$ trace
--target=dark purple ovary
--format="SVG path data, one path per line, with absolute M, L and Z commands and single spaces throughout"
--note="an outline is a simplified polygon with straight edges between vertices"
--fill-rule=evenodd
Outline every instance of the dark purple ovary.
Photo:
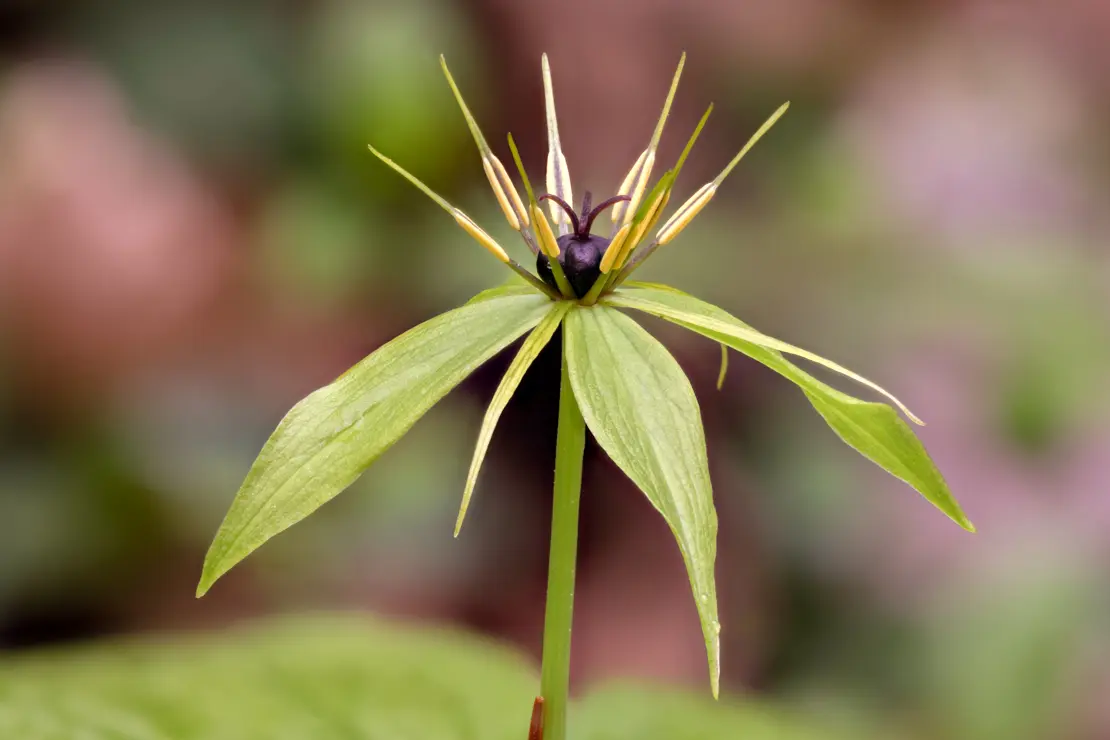
M 604 210 L 618 203 L 631 200 L 628 196 L 616 196 L 605 201 L 591 210 L 591 195 L 588 191 L 585 193 L 581 217 L 576 214 L 571 206 L 556 196 L 545 193 L 539 200 L 552 200 L 567 212 L 573 228 L 572 233 L 561 236 L 556 240 L 560 250 L 558 260 L 571 287 L 578 298 L 584 297 L 600 276 L 600 264 L 610 242 L 609 238 L 589 234 L 593 221 Z M 541 252 L 537 257 L 537 272 L 546 283 L 558 290 L 548 257 Z

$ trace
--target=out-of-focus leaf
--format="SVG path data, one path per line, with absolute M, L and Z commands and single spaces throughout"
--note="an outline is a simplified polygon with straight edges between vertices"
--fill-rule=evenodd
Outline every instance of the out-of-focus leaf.
M 1076 711 L 1076 703 L 1099 694 L 1082 668 L 1096 635 L 1103 633 L 1099 563 L 1074 552 L 1070 558 L 1052 544 L 1030 542 L 1013 564 L 1022 574 L 980 581 L 974 589 L 931 618 L 922 647 L 927 682 L 923 687 L 923 699 L 943 723 L 945 736 L 970 740 L 1027 740 L 1097 736 L 1082 711 Z
M 540 294 L 504 295 L 469 304 L 436 317 L 384 345 L 332 383 L 304 398 L 285 416 L 253 464 L 207 554 L 198 591 L 201 595 L 224 573 L 267 540 L 308 515 L 343 490 L 441 398 L 480 365 L 538 323 L 550 309 L 551 302 Z
M 571 719 L 571 736 L 583 740 L 633 739 L 638 740 L 839 740 L 844 739 L 863 740 L 867 737 L 830 728 L 815 720 L 799 716 L 783 708 L 765 705 L 761 702 L 725 699 L 718 703 L 701 696 L 654 687 L 627 685 L 614 685 L 589 695 L 575 706 Z
M 0 667 L 0 737 L 22 740 L 114 740 L 147 738 L 161 740 L 267 740 L 313 738 L 418 738 L 430 740 L 468 740 L 474 738 L 518 740 L 527 726 L 538 677 L 526 659 L 505 648 L 470 637 L 446 632 L 421 632 L 349 617 L 322 617 L 239 629 L 218 637 L 109 645 L 6 659 Z
M 697 606 L 707 650 L 713 694 L 719 693 L 719 627 L 714 574 L 717 526 L 700 411 L 690 382 L 668 351 L 632 319 L 604 305 L 572 310 L 565 319 L 565 354 L 573 390 L 587 425 L 603 449 L 644 493 L 670 526 L 685 562 Z
M 320 739 L 521 740 L 526 733 L 538 678 L 529 659 L 499 645 L 454 632 L 406 629 L 367 618 L 324 616 L 258 624 L 216 636 L 126 642 L 7 658 L 0 666 L 0 737 L 22 740 L 285 740 Z M 858 734 L 844 735 L 779 707 L 752 700 L 720 702 L 658 688 L 623 686 L 604 689 L 571 706 L 571 736 L 577 740 L 835 740 L 868 740 Z
M 433 185 L 443 182 L 458 161 L 466 131 L 458 123 L 455 101 L 446 89 L 434 56 L 445 52 L 459 73 L 465 76 L 473 70 L 475 57 L 465 21 L 456 6 L 434 0 L 412 0 L 400 4 L 326 3 L 307 15 L 311 22 L 305 27 L 303 76 L 309 125 L 317 132 L 333 165 L 366 174 L 384 194 L 396 194 L 396 183 L 385 179 L 366 159 L 353 154 L 363 148 L 372 134 L 375 141 L 386 142 L 393 157 L 426 176 Z M 482 100 L 472 100 L 480 110 Z
M 910 485 L 959 525 L 970 531 L 975 531 L 920 441 L 892 408 L 886 404 L 863 401 L 836 390 L 812 377 L 782 357 L 773 344 L 749 339 L 753 334 L 765 337 L 723 310 L 669 287 L 644 284 L 631 284 L 614 295 L 611 304 L 635 308 L 668 320 L 730 347 L 760 362 L 798 385 L 818 412 L 845 442 L 887 471 Z
M 501 415 L 531 364 L 547 344 L 573 304 L 567 301 L 552 303 L 548 313 L 523 343 L 496 390 L 484 417 L 469 470 L 455 530 L 455 537 L 459 534 L 491 438 Z

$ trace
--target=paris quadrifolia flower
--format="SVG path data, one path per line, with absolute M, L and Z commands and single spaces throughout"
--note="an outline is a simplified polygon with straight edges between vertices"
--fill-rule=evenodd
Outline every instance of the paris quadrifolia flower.
M 508 281 L 404 333 L 292 408 L 266 443 L 239 490 L 205 560 L 198 595 L 265 541 L 302 519 L 346 488 L 439 400 L 485 362 L 521 337 L 525 338 L 495 392 L 480 429 L 464 489 L 455 534 L 462 525 L 495 425 L 530 365 L 561 327 L 564 390 L 601 448 L 638 487 L 668 523 L 686 565 L 706 645 L 713 693 L 718 691 L 720 631 L 714 574 L 717 525 L 699 405 L 690 383 L 672 355 L 632 317 L 651 314 L 689 330 L 759 362 L 797 386 L 832 430 L 852 448 L 911 486 L 964 529 L 974 531 L 928 454 L 902 417 L 921 423 L 899 400 L 878 385 L 836 363 L 761 332 L 719 308 L 672 287 L 630 279 L 658 248 L 680 248 L 678 239 L 715 196 L 737 164 L 788 109 L 786 103 L 773 113 L 714 179 L 693 189 L 679 182 L 683 166 L 713 108 L 706 111 L 673 166 L 667 168 L 658 161 L 659 146 L 684 65 L 681 59 L 651 137 L 625 177 L 609 192 L 595 199 L 587 190 L 575 201 L 570 170 L 561 146 L 547 56 L 542 57 L 548 147 L 542 193 L 529 180 L 511 135 L 507 142 L 519 179 L 519 186 L 480 130 L 445 62 L 442 69 L 475 142 L 482 167 L 506 221 L 521 236 L 523 263 L 471 218 L 375 148 L 369 150 L 439 205 L 473 240 L 513 272 Z M 792 362 L 795 357 L 856 382 L 891 404 L 857 398 L 832 387 Z M 679 205 L 671 207 L 676 188 L 692 190 Z

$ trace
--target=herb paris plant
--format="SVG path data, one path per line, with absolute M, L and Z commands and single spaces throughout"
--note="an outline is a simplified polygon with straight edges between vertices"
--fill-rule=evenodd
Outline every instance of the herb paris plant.
M 891 405 L 858 399 L 824 384 L 785 358 L 798 356 L 858 382 L 884 397 L 915 423 L 921 423 L 900 401 L 879 386 L 837 364 L 758 331 L 723 310 L 668 286 L 627 280 L 655 250 L 671 242 L 712 199 L 728 174 L 788 107 L 780 106 L 724 169 L 663 220 L 677 177 L 712 108 L 702 117 L 675 165 L 652 182 L 658 147 L 684 64 L 683 54 L 650 142 L 612 197 L 592 209 L 592 196 L 585 192 L 581 214 L 574 211 L 570 176 L 559 138 L 550 71 L 545 54 L 543 68 L 549 146 L 545 193 L 536 198 L 511 136 L 508 141 L 527 197 L 525 203 L 501 161 L 491 150 L 444 63 L 442 67 L 476 143 L 487 178 L 507 220 L 536 258 L 538 277 L 517 262 L 473 220 L 371 146 L 371 151 L 445 209 L 470 236 L 523 279 L 481 293 L 463 306 L 428 321 L 384 345 L 333 382 L 300 401 L 279 424 L 248 473 L 206 557 L 197 595 L 268 539 L 307 516 L 350 484 L 441 398 L 487 360 L 520 337 L 528 334 L 496 391 L 483 422 L 466 482 L 455 535 L 460 531 L 494 427 L 526 371 L 561 325 L 563 356 L 549 581 L 541 689 L 545 738 L 564 739 L 566 697 L 581 468 L 586 427 L 609 456 L 643 492 L 671 528 L 688 571 L 706 645 L 713 695 L 718 693 L 720 642 L 714 576 L 717 525 L 699 407 L 690 383 L 670 352 L 620 309 L 630 309 L 660 317 L 753 358 L 796 384 L 833 430 L 860 453 L 910 485 L 963 528 L 974 531 L 920 442 Z M 591 233 L 597 217 L 612 207 L 612 226 L 608 237 Z M 539 202 L 549 201 L 550 220 Z

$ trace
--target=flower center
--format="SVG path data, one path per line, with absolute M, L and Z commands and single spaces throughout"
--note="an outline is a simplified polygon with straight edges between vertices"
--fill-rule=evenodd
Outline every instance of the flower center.
M 618 203 L 631 200 L 629 196 L 623 195 L 614 196 L 592 208 L 592 195 L 588 190 L 584 195 L 581 214 L 576 213 L 568 203 L 557 196 L 550 194 L 541 195 L 538 200 L 549 200 L 559 205 L 568 214 L 572 227 L 572 232 L 558 237 L 557 242 L 560 250 L 558 260 L 576 296 L 580 298 L 586 295 L 600 275 L 600 263 L 610 242 L 609 238 L 590 233 L 593 222 L 599 214 Z M 537 270 L 541 278 L 551 286 L 557 287 L 547 256 L 541 253 L 537 256 Z

